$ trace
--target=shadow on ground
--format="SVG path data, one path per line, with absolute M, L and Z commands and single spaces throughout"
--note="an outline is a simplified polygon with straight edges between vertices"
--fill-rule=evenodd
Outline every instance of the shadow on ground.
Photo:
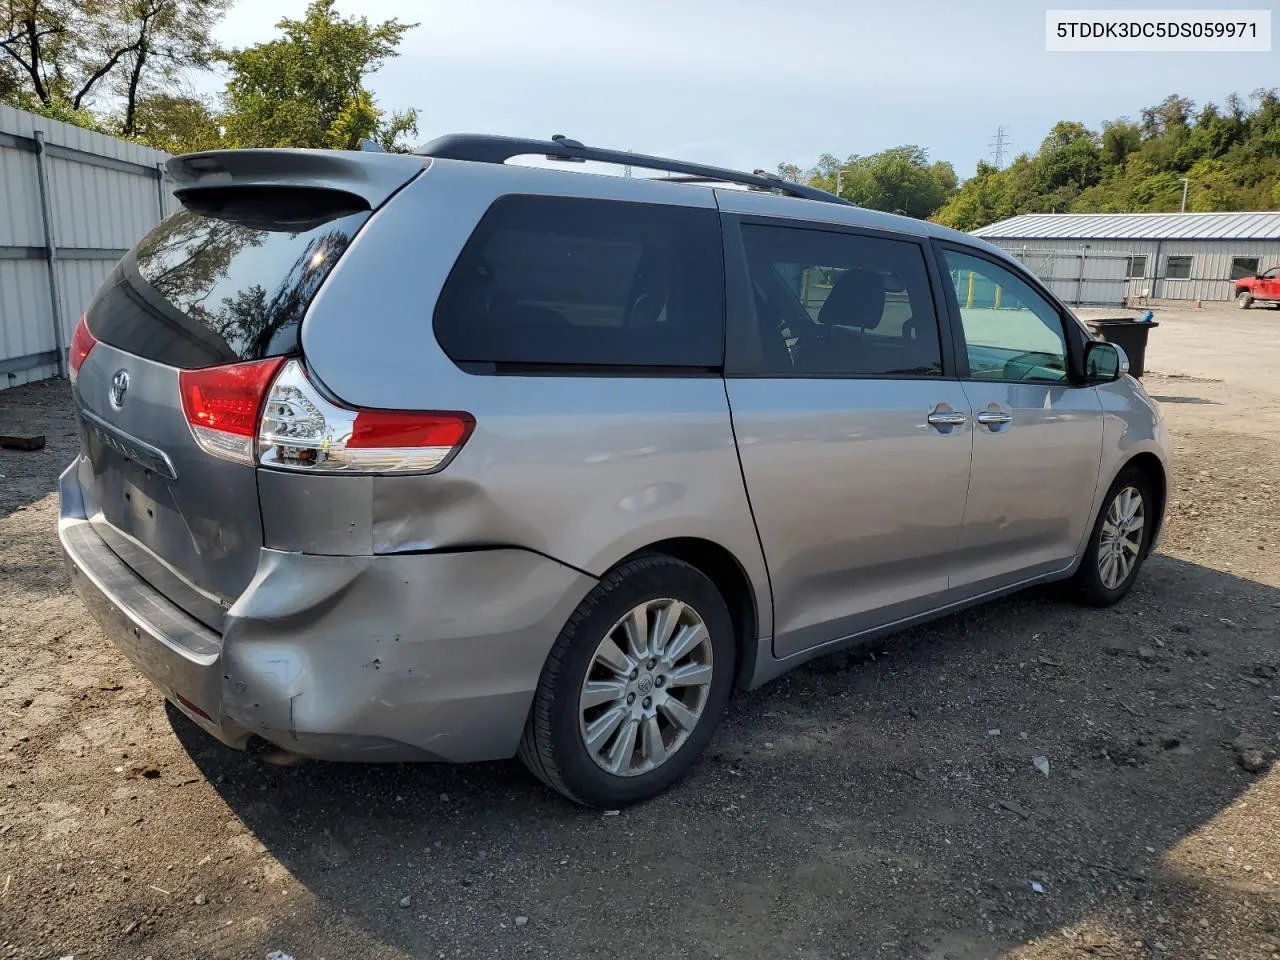
M 1220 405 L 1218 401 L 1208 399 L 1194 396 L 1161 396 L 1153 395 L 1151 398 L 1161 403 L 1187 404 L 1200 405 Z
M 1166 557 L 1155 557 L 1131 598 L 1110 611 L 1082 610 L 1045 593 L 1013 597 L 852 653 L 829 656 L 733 703 L 709 754 L 682 785 L 654 802 L 610 816 L 574 808 L 543 789 L 514 762 L 467 767 L 306 765 L 279 770 L 217 746 L 175 712 L 172 724 L 189 752 L 246 827 L 317 898 L 311 911 L 274 921 L 264 937 L 298 955 L 481 956 L 618 956 L 987 957 L 1065 928 L 1088 953 L 1138 955 L 1157 941 L 1174 955 L 1201 956 L 1207 943 L 1229 957 L 1231 930 L 1280 929 L 1276 885 L 1212 882 L 1167 853 L 1249 792 L 1273 790 L 1275 777 L 1244 772 L 1231 745 L 1243 734 L 1275 744 L 1280 590 Z M 1031 764 L 1038 755 L 1050 760 L 1047 778 Z

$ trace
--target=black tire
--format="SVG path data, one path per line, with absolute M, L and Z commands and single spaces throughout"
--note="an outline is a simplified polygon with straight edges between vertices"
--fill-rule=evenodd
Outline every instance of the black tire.
M 1072 580 L 1073 593 L 1077 601 L 1088 606 L 1101 607 L 1111 606 L 1123 598 L 1131 589 L 1146 558 L 1157 519 L 1156 506 L 1151 482 L 1147 475 L 1137 467 L 1129 466 L 1122 470 L 1104 497 L 1090 534 L 1090 539 L 1079 567 Z M 1103 526 L 1112 503 L 1125 487 L 1133 487 L 1141 495 L 1144 523 L 1136 560 L 1126 577 L 1113 587 L 1109 587 L 1104 583 L 1098 562 L 1102 541 Z
M 1236 297 L 1237 306 L 1241 309 L 1248 309 L 1254 301 L 1254 299 L 1248 291 L 1240 291 Z
M 711 580 L 695 567 L 666 555 L 650 554 L 625 562 L 605 575 L 574 612 L 562 630 L 545 663 L 519 749 L 519 758 L 539 779 L 568 798 L 585 806 L 616 810 L 653 797 L 673 785 L 699 757 L 714 733 L 731 692 L 736 663 L 736 649 L 733 624 L 727 605 Z M 611 629 L 638 604 L 663 598 L 678 600 L 697 611 L 708 631 L 712 661 L 712 678 L 699 719 L 682 744 L 654 769 L 626 777 L 608 772 L 593 760 L 583 739 L 580 696 L 598 646 Z

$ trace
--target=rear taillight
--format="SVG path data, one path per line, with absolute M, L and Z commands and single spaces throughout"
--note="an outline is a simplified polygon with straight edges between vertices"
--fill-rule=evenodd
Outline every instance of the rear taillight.
M 80 367 L 97 342 L 87 326 L 87 314 L 83 314 L 74 330 L 68 351 L 68 375 L 72 384 L 76 381 Z
M 300 362 L 289 360 L 272 383 L 263 408 L 257 442 L 258 459 L 262 466 L 319 473 L 385 473 L 430 472 L 442 468 L 468 439 L 476 423 L 468 413 L 349 409 L 325 398 L 308 379 Z
M 194 437 L 201 448 L 211 455 L 247 464 L 254 463 L 254 448 L 260 411 L 273 378 L 284 362 L 284 357 L 201 369 L 179 371 L 179 383 L 183 410 Z

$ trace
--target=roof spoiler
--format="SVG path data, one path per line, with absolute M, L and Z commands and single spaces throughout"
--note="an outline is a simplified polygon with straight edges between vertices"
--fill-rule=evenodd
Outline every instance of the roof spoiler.
M 166 171 L 175 183 L 175 194 L 180 198 L 187 192 L 227 186 L 270 186 L 330 189 L 350 194 L 363 200 L 373 210 L 429 164 L 429 158 L 373 152 L 287 149 L 245 149 L 193 153 L 171 158 L 166 164 Z

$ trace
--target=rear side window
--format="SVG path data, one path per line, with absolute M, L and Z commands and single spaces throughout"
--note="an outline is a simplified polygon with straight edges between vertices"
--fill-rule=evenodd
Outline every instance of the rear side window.
M 449 275 L 436 306 L 433 329 L 442 348 L 455 362 L 520 367 L 636 368 L 643 367 L 714 369 L 721 366 L 723 349 L 723 267 L 718 215 L 715 210 L 573 198 L 514 195 L 497 200 L 479 223 Z
M 128 352 L 180 368 L 196 368 L 297 352 L 300 321 L 312 298 L 369 214 L 361 200 L 335 191 L 278 188 L 260 189 L 203 190 L 183 198 L 184 208 L 161 222 L 114 269 L 88 310 L 88 324 L 95 337 Z

